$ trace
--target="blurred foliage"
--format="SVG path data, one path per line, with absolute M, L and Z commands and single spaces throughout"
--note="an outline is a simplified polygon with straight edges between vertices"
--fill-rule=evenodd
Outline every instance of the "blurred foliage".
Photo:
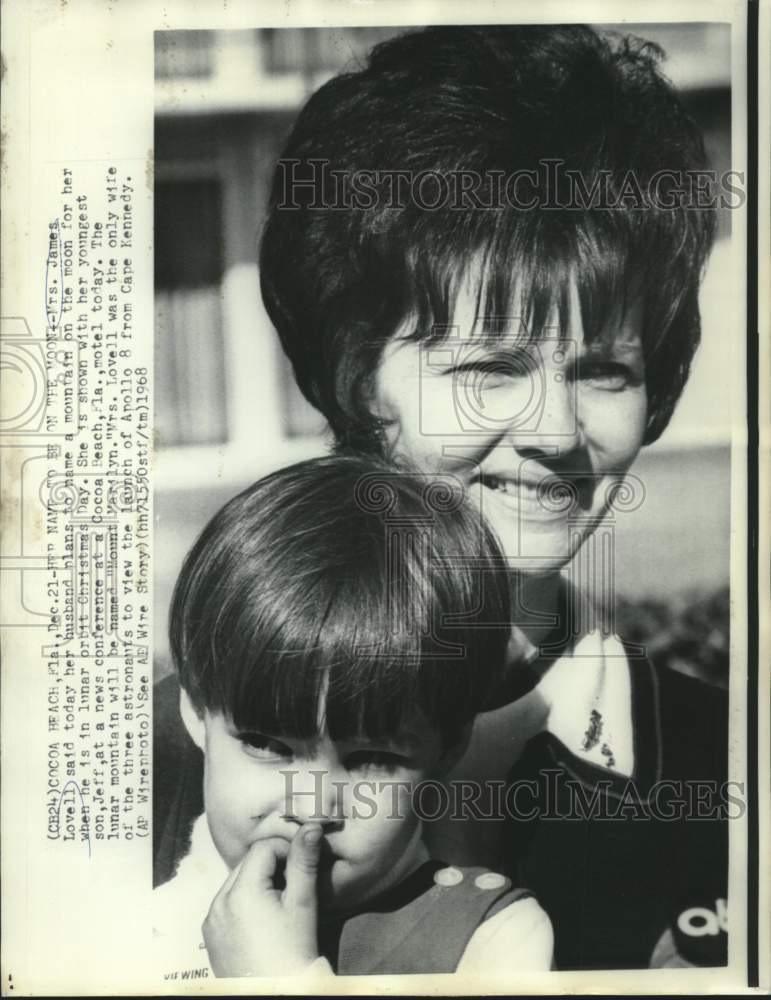
M 730 599 L 728 587 L 723 587 L 716 591 L 691 591 L 667 600 L 648 599 L 632 602 L 619 598 L 616 611 L 616 632 L 625 641 L 644 645 L 650 660 L 657 665 L 668 667 L 726 689 L 728 684 L 730 628 Z

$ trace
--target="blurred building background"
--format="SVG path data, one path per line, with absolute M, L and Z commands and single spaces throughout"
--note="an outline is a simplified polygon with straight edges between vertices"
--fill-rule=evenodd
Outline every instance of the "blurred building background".
M 166 621 L 171 590 L 183 556 L 209 516 L 234 493 L 272 469 L 326 450 L 323 420 L 300 396 L 261 302 L 256 251 L 272 170 L 299 107 L 326 78 L 363 57 L 371 46 L 402 28 L 258 29 L 242 31 L 173 31 L 156 33 L 155 234 L 155 433 L 155 645 L 160 674 L 167 659 Z M 704 341 L 692 377 L 670 428 L 661 440 L 643 452 L 633 471 L 643 480 L 648 496 L 639 511 L 618 518 L 616 576 L 619 594 L 673 606 L 696 593 L 712 594 L 728 582 L 729 538 L 731 376 L 741 355 L 734 306 L 742 292 L 726 286 L 731 220 L 726 210 L 720 218 L 720 236 L 703 288 Z M 660 43 L 669 56 L 665 68 L 703 129 L 714 169 L 730 169 L 730 42 L 727 24 L 631 25 L 617 27 Z

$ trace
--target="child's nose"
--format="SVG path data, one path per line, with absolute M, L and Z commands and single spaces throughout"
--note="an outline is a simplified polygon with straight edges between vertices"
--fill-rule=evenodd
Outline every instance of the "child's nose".
M 340 780 L 329 770 L 319 768 L 301 772 L 288 772 L 286 776 L 284 811 L 285 818 L 301 824 L 315 822 L 326 826 L 340 822 L 344 817 L 344 782 Z

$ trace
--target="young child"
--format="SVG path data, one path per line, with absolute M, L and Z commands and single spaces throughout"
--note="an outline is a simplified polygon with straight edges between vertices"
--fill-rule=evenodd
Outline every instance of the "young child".
M 245 975 L 481 972 L 551 968 L 551 924 L 533 897 L 496 872 L 432 862 L 423 843 L 421 818 L 454 806 L 438 779 L 463 751 L 472 721 L 499 683 L 510 639 L 508 582 L 490 531 L 464 499 L 462 485 L 453 479 L 433 481 L 354 457 L 332 457 L 302 463 L 267 476 L 227 504 L 208 524 L 184 564 L 171 608 L 171 644 L 181 688 L 181 712 L 187 730 L 204 755 L 204 813 L 193 824 L 190 847 L 172 879 L 156 891 L 155 927 L 166 978 Z

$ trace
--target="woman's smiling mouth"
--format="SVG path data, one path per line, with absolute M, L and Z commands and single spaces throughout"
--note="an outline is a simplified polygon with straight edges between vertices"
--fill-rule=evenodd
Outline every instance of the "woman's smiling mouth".
M 471 478 L 470 485 L 478 484 L 495 497 L 496 501 L 514 512 L 520 512 L 547 520 L 564 518 L 577 508 L 590 509 L 595 485 L 590 476 L 578 476 L 570 477 L 548 474 L 542 477 L 512 477 L 479 471 Z

